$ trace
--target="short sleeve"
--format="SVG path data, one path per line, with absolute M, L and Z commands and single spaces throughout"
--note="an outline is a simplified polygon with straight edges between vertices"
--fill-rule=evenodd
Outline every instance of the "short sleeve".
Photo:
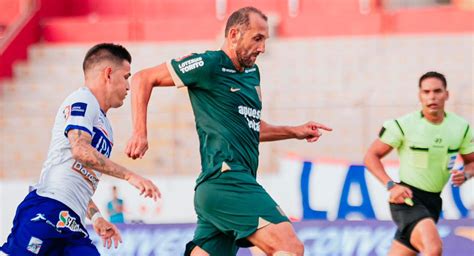
M 404 135 L 402 128 L 398 122 L 397 120 L 391 120 L 385 122 L 379 133 L 379 139 L 384 143 L 389 145 L 394 148 L 398 148 L 402 145 L 403 141 Z
M 468 125 L 464 133 L 464 135 L 460 148 L 459 153 L 465 155 L 474 152 L 474 140 L 471 127 Z
M 210 79 L 213 68 L 213 59 L 210 55 L 206 53 L 198 54 L 194 53 L 180 58 L 170 60 L 166 64 L 169 71 L 176 86 L 179 87 L 187 86 L 188 87 L 201 87 L 207 83 L 202 83 L 202 82 Z
M 64 133 L 67 138 L 68 131 L 75 129 L 84 131 L 92 135 L 94 121 L 96 118 L 100 110 L 96 103 L 92 101 L 88 96 L 83 93 L 76 93 L 66 100 L 64 109 L 63 111 L 65 119 L 65 124 Z

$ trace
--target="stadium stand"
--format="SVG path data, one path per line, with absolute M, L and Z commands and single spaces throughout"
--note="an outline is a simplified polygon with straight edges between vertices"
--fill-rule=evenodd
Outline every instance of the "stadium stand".
M 49 132 L 57 106 L 66 94 L 80 85 L 82 71 L 78 65 L 86 49 L 95 41 L 128 41 L 125 45 L 132 50 L 134 58 L 133 69 L 138 70 L 190 52 L 220 47 L 219 33 L 223 25 L 219 17 L 233 9 L 252 3 L 276 17 L 276 36 L 268 42 L 267 53 L 259 59 L 262 75 L 264 107 L 264 118 L 273 123 L 298 123 L 310 118 L 329 124 L 335 129 L 332 135 L 338 140 L 323 137 L 317 148 L 303 143 L 290 143 L 280 142 L 262 145 L 261 168 L 265 173 L 275 171 L 274 157 L 294 153 L 305 158 L 343 158 L 349 161 L 360 161 L 363 153 L 379 128 L 382 121 L 415 108 L 418 100 L 414 97 L 405 97 L 406 91 L 415 92 L 418 75 L 428 70 L 437 70 L 447 74 L 451 92 L 450 109 L 473 121 L 472 33 L 474 29 L 472 22 L 468 22 L 474 13 L 463 1 L 456 1 L 454 5 L 437 7 L 400 9 L 384 11 L 379 1 L 367 1 L 368 14 L 362 14 L 360 2 L 351 0 L 325 1 L 300 0 L 295 7 L 288 4 L 296 1 L 277 0 L 239 1 L 235 0 L 223 1 L 205 0 L 191 9 L 189 0 L 90 1 L 68 0 L 52 6 L 50 0 L 43 0 L 39 9 L 43 42 L 28 48 L 28 62 L 18 62 L 14 67 L 14 79 L 3 81 L 0 105 L 2 138 L 0 177 L 34 177 L 39 173 L 49 140 Z M 194 122 L 186 92 L 182 90 L 165 89 L 154 95 L 150 126 L 150 151 L 144 161 L 130 161 L 122 153 L 130 131 L 130 115 L 128 106 L 110 114 L 112 122 L 124 125 L 115 126 L 117 142 L 113 155 L 119 162 L 139 168 L 148 173 L 195 175 L 199 170 L 197 137 L 194 131 Z M 26 144 L 32 144 L 28 151 L 23 150 Z M 414 23 L 415 19 L 427 21 L 422 23 Z M 32 131 L 31 126 L 44 128 Z M 67 3 L 78 8 L 66 8 Z M 444 22 L 440 15 L 451 22 Z
M 261 170 L 272 173 L 275 156 L 283 156 L 291 152 L 307 158 L 321 157 L 342 158 L 351 161 L 360 161 L 364 151 L 375 135 L 383 120 L 416 108 L 417 77 L 424 71 L 434 69 L 448 74 L 449 88 L 451 92 L 450 109 L 473 121 L 473 99 L 472 74 L 466 71 L 472 69 L 472 60 L 466 52 L 472 51 L 472 37 L 468 35 L 438 35 L 396 36 L 382 37 L 352 37 L 312 39 L 280 39 L 269 42 L 267 52 L 259 62 L 262 74 L 262 86 L 264 105 L 264 118 L 273 123 L 298 123 L 310 118 L 331 125 L 335 130 L 331 136 L 339 138 L 335 140 L 324 136 L 317 147 L 303 143 L 292 143 L 278 142 L 262 146 Z M 89 45 L 62 45 L 40 44 L 29 48 L 29 61 L 15 66 L 15 79 L 5 84 L 1 102 L 3 113 L 2 131 L 9 149 L 2 153 L 2 170 L 17 170 L 13 172 L 2 171 L 4 176 L 25 177 L 37 175 L 46 152 L 49 138 L 49 132 L 57 106 L 68 92 L 81 85 L 81 70 L 77 65 Z M 141 161 L 129 161 L 122 152 L 131 130 L 129 106 L 110 113 L 112 123 L 121 124 L 115 127 L 116 145 L 113 156 L 119 162 L 141 169 L 147 173 L 174 174 L 196 174 L 199 166 L 197 137 L 194 130 L 194 122 L 187 94 L 184 90 L 167 88 L 155 92 L 152 101 L 150 120 L 150 150 L 146 158 Z M 167 43 L 127 43 L 134 57 L 134 71 L 187 53 L 192 49 L 203 50 L 216 44 L 209 42 Z M 23 150 L 26 144 L 33 145 L 28 151 Z M 413 92 L 409 98 L 405 96 L 407 92 Z M 31 126 L 45 128 L 32 130 Z M 290 56 L 287 49 L 292 49 Z
M 29 186 L 37 181 L 48 147 L 55 111 L 65 96 L 82 84 L 80 64 L 85 53 L 94 43 L 103 41 L 122 43 L 133 55 L 132 72 L 190 53 L 219 48 L 222 42 L 224 19 L 234 9 L 249 5 L 256 6 L 268 14 L 271 37 L 266 46 L 266 52 L 256 61 L 262 71 L 263 119 L 275 124 L 297 124 L 313 119 L 332 127 L 335 131 L 322 137 L 316 145 L 303 142 L 287 141 L 261 144 L 259 180 L 294 222 L 299 235 L 304 237 L 308 255 L 385 255 L 392 237 L 393 230 L 384 187 L 361 166 L 363 154 L 377 134 L 383 121 L 417 109 L 417 80 L 422 73 L 435 69 L 447 75 L 450 96 L 447 109 L 462 116 L 474 125 L 474 51 L 474 0 L 137 0 L 0 0 L 0 201 L 5 204 L 0 212 L 0 242 L 5 241 L 18 203 L 25 195 Z M 185 243 L 192 237 L 192 226 L 174 225 L 181 222 L 192 223 L 195 217 L 192 204 L 194 181 L 199 171 L 198 139 L 186 89 L 162 88 L 153 92 L 148 116 L 149 150 L 145 158 L 135 161 L 127 158 L 123 152 L 131 132 L 130 95 L 122 108 L 108 112 L 115 132 L 115 143 L 111 159 L 156 180 L 164 198 L 157 204 L 138 200 L 134 191 L 122 186 L 121 190 L 127 198 L 127 224 L 120 227 L 124 240 L 118 251 L 102 250 L 103 255 L 181 255 Z M 447 185 L 443 193 L 443 218 L 455 220 L 442 223 L 439 230 L 445 235 L 446 255 L 472 255 L 472 218 L 474 214 L 474 182 L 459 188 Z M 109 199 L 109 185 L 121 185 L 114 178 L 103 177 L 94 199 L 99 206 L 105 206 Z M 393 175 L 398 167 L 396 153 L 386 157 L 388 171 Z M 375 220 L 362 220 L 365 213 L 375 211 Z M 240 250 L 239 255 L 251 255 L 248 251 Z M 313 221 L 323 215 L 325 220 Z M 101 243 L 96 236 L 94 242 Z

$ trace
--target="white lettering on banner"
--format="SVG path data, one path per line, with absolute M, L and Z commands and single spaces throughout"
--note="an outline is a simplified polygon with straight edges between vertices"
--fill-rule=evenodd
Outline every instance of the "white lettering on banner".
M 259 175 L 259 182 L 275 200 L 290 218 L 301 219 L 303 215 L 303 207 L 302 202 L 307 202 L 308 208 L 314 211 L 325 212 L 328 220 L 334 220 L 345 215 L 348 219 L 356 212 L 364 212 L 365 209 L 360 208 L 362 202 L 371 202 L 376 220 L 391 220 L 389 208 L 387 201 L 388 193 L 383 185 L 367 171 L 362 171 L 365 176 L 365 183 L 361 180 L 362 176 L 354 176 L 358 170 L 349 173 L 350 163 L 342 162 L 314 161 L 311 172 L 308 176 L 307 180 L 303 179 L 307 185 L 307 192 L 302 193 L 302 170 L 303 162 L 297 158 L 275 158 L 278 163 L 277 171 L 271 175 Z M 129 220 L 138 220 L 148 223 L 191 223 L 196 221 L 193 205 L 195 178 L 191 176 L 168 176 L 159 178 L 150 177 L 167 196 L 163 198 L 163 202 L 158 204 L 144 198 L 138 198 L 134 188 L 124 183 L 117 183 L 109 179 L 101 180 L 94 197 L 96 205 L 106 205 L 110 198 L 110 186 L 117 185 L 127 205 L 127 216 Z M 462 219 L 464 213 L 468 216 L 474 216 L 474 212 L 471 207 L 474 203 L 474 198 L 471 193 L 474 189 L 474 178 L 457 188 L 453 188 L 451 184 L 447 184 L 442 194 L 443 202 L 443 218 L 448 219 Z M 14 217 L 16 207 L 25 198 L 25 188 L 29 186 L 29 181 L 16 181 L 0 180 L 0 193 L 9 194 L 3 201 L 3 209 L 0 220 L 10 224 Z M 398 165 L 390 164 L 385 167 L 389 175 L 394 179 L 398 179 Z M 6 235 L 10 232 L 10 225 L 0 225 L 0 238 L 6 239 Z M 339 214 L 342 205 L 353 206 L 345 209 L 346 215 Z M 361 193 L 363 187 L 367 187 L 367 193 Z M 466 210 L 461 211 L 461 203 L 465 206 Z M 347 193 L 343 193 L 346 182 Z M 309 198 L 302 198 L 303 194 Z M 237 106 L 234 111 L 238 111 Z M 182 202 L 177 204 L 172 202 Z
M 141 229 L 127 229 L 121 231 L 122 239 L 127 242 L 120 245 L 116 251 L 116 255 L 151 255 L 168 256 L 183 255 L 184 253 L 185 245 L 193 238 L 194 228 L 156 229 Z M 102 243 L 101 240 L 96 233 L 90 230 L 91 237 L 90 237 L 94 244 L 98 244 Z M 110 255 L 111 251 L 98 245 L 98 249 L 101 255 Z
M 196 68 L 204 66 L 204 62 L 201 56 L 197 58 L 194 58 L 181 63 L 178 66 L 180 70 L 183 74 Z
M 295 223 L 295 230 L 298 237 L 304 244 L 305 248 L 305 256 L 328 255 L 386 255 L 391 245 L 396 227 L 392 223 L 386 222 L 357 222 L 343 221 L 330 224 L 324 222 L 314 223 Z M 192 238 L 194 229 L 194 225 L 187 225 L 181 226 L 177 225 L 172 228 L 160 225 L 148 225 L 140 226 L 126 225 L 121 228 L 122 237 L 124 242 L 116 250 L 112 251 L 100 246 L 98 248 L 101 255 L 149 255 L 168 256 L 183 255 L 185 246 Z M 450 242 L 446 243 L 447 248 L 453 245 L 454 229 L 449 226 L 441 224 L 439 225 L 441 238 L 449 238 Z M 89 227 L 90 238 L 96 244 L 100 244 L 101 240 L 95 232 Z M 241 248 L 238 255 L 250 255 L 248 250 Z

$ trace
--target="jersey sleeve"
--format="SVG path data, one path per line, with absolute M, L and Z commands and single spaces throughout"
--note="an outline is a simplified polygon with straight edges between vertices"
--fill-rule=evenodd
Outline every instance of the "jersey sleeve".
M 85 95 L 78 93 L 67 100 L 64 109 L 64 116 L 66 119 L 64 131 L 65 136 L 67 137 L 67 133 L 71 130 L 75 129 L 84 131 L 92 135 L 94 121 L 98 114 L 99 108 L 90 98 Z
M 474 152 L 474 140 L 472 130 L 472 128 L 468 125 L 464 134 L 463 140 L 460 147 L 459 153 L 464 155 L 467 154 Z
M 391 147 L 396 148 L 400 147 L 402 145 L 403 139 L 404 136 L 403 131 L 399 124 L 396 120 L 391 120 L 385 122 L 379 133 L 379 139 L 384 143 L 391 146 Z
M 201 81 L 209 80 L 212 74 L 214 61 L 212 57 L 205 53 L 199 54 L 193 54 L 176 59 L 171 60 L 166 63 L 169 71 L 175 84 L 179 88 L 185 86 L 190 88 L 195 87 L 203 87 L 208 83 L 198 83 Z

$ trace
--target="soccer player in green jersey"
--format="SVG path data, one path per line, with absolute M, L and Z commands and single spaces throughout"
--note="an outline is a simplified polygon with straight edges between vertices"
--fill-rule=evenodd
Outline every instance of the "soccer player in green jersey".
M 419 79 L 419 98 L 423 110 L 411 113 L 396 119 L 385 122 L 379 134 L 379 138 L 373 142 L 365 157 L 365 163 L 369 171 L 386 186 L 390 194 L 389 200 L 392 217 L 398 228 L 389 255 L 415 255 L 419 252 L 429 256 L 442 254 L 442 242 L 435 225 L 438 220 L 442 207 L 441 192 L 451 176 L 454 185 L 460 186 L 474 174 L 474 147 L 472 129 L 467 121 L 453 113 L 445 112 L 445 103 L 448 98 L 447 83 L 444 75 L 436 72 L 428 72 Z M 380 160 L 394 148 L 398 150 L 400 161 L 400 183 L 395 183 L 387 174 Z M 460 154 L 464 162 L 464 171 L 453 170 L 455 158 Z
M 247 7 L 235 11 L 228 19 L 225 31 L 225 40 L 222 50 L 194 54 L 167 62 L 155 67 L 143 70 L 134 75 L 132 82 L 133 133 L 126 149 L 128 156 L 134 159 L 142 157 L 148 148 L 146 123 L 147 105 L 154 86 L 168 86 L 187 87 L 193 110 L 199 139 L 202 170 L 196 184 L 194 204 L 198 219 L 197 225 L 193 240 L 186 247 L 185 255 L 203 255 L 224 256 L 235 255 L 239 247 L 257 246 L 268 255 L 303 255 L 304 247 L 297 237 L 288 219 L 276 203 L 256 180 L 259 153 L 258 148 L 260 141 L 271 141 L 295 138 L 315 142 L 321 136 L 320 129 L 332 130 L 325 126 L 311 121 L 300 126 L 273 126 L 261 120 L 260 72 L 258 67 L 255 63 L 257 56 L 265 51 L 265 42 L 268 37 L 267 17 L 257 8 Z

